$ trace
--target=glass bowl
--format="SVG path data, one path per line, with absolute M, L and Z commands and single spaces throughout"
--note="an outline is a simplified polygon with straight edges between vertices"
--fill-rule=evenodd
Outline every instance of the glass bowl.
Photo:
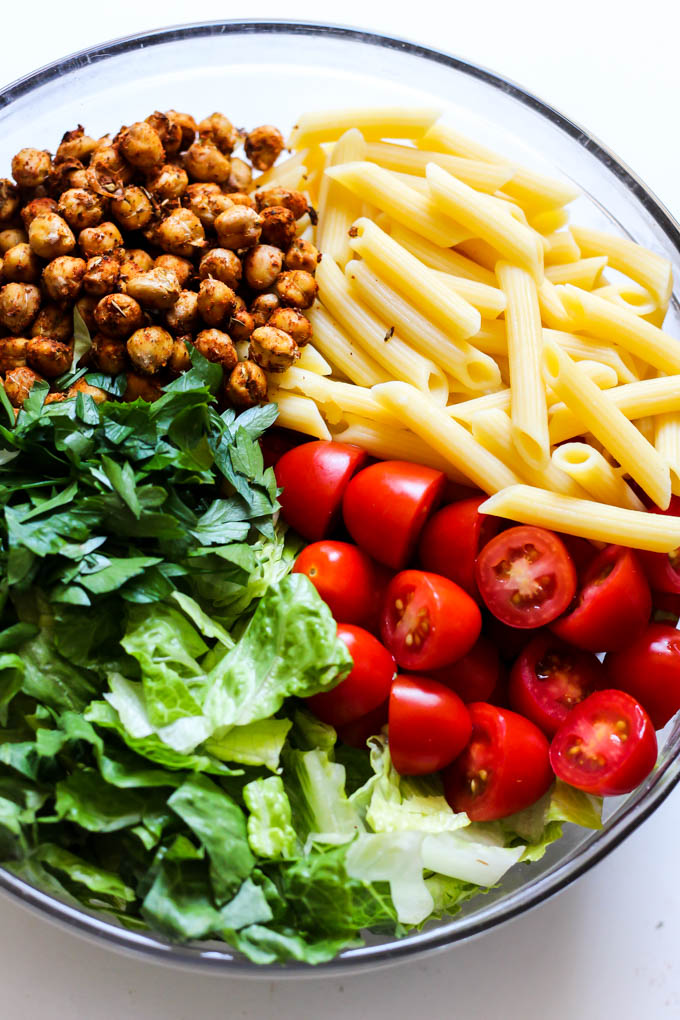
M 286 22 L 233 22 L 190 25 L 152 32 L 85 50 L 33 73 L 0 92 L 0 172 L 7 173 L 12 155 L 24 146 L 37 145 L 54 151 L 64 130 L 83 124 L 95 137 L 157 109 L 187 109 L 202 116 L 221 108 L 239 124 L 275 123 L 287 132 L 300 111 L 345 106 L 388 105 L 435 105 L 462 130 L 516 160 L 575 181 L 584 195 L 575 203 L 577 220 L 625 235 L 671 259 L 680 278 L 680 226 L 627 167 L 583 129 L 514 84 L 490 72 L 443 53 L 401 40 L 342 27 Z M 680 721 L 661 733 L 658 769 L 630 796 L 608 802 L 604 829 L 595 833 L 569 826 L 563 838 L 551 846 L 541 862 L 513 868 L 498 888 L 470 902 L 455 918 L 433 924 L 401 940 L 372 935 L 364 947 L 348 950 L 313 973 L 369 968 L 480 935 L 555 894 L 605 856 L 650 815 L 680 780 Z M 0 888 L 44 916 L 116 949 L 144 954 L 153 961 L 270 977 L 273 967 L 256 967 L 221 943 L 172 944 L 158 936 L 126 930 L 85 909 L 75 909 L 0 868 Z M 666 324 L 680 337 L 680 305 L 675 295 Z M 277 975 L 311 973 L 307 966 L 294 964 L 275 968 Z

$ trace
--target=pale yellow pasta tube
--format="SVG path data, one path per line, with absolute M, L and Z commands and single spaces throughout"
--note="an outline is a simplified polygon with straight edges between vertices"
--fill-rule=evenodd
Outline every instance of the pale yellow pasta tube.
M 289 393 L 279 389 L 270 389 L 269 400 L 278 405 L 278 416 L 275 422 L 280 426 L 309 435 L 321 440 L 331 440 L 331 434 L 319 411 L 315 402 L 308 397 Z
M 319 200 L 317 231 L 317 247 L 343 266 L 351 256 L 348 238 L 348 232 L 353 221 L 360 215 L 361 203 L 359 199 L 333 180 L 325 171 L 321 181 Z M 329 160 L 331 166 L 363 159 L 366 148 L 366 142 L 359 131 L 354 128 L 346 132 L 334 145 Z
M 435 270 L 433 270 L 442 281 L 453 289 L 479 311 L 483 318 L 496 318 L 505 311 L 507 302 L 504 293 L 498 288 Z
M 448 384 L 443 372 L 437 365 L 411 348 L 368 308 L 359 300 L 342 271 L 332 259 L 323 259 L 318 267 L 316 277 L 324 305 L 369 357 L 381 365 L 394 378 L 407 380 L 430 395 L 434 401 L 444 404 L 448 396 Z
M 333 438 L 339 442 L 358 445 L 372 456 L 384 460 L 402 460 L 424 465 L 443 472 L 453 481 L 463 484 L 470 484 L 470 479 L 464 474 L 453 467 L 450 462 L 437 453 L 425 442 L 411 431 L 403 428 L 396 429 L 377 422 L 347 414 L 345 427 L 334 431 Z
M 670 475 L 668 467 L 655 449 L 617 408 L 609 395 L 612 391 L 602 391 L 590 380 L 558 345 L 547 341 L 544 346 L 543 362 L 546 381 L 576 416 L 582 421 L 586 431 L 591 432 L 615 458 L 625 472 L 632 477 L 661 509 L 666 509 L 670 501 Z
M 544 237 L 546 244 L 544 255 L 545 267 L 577 262 L 581 256 L 581 252 L 569 228 L 549 234 Z
M 422 354 L 432 360 L 459 383 L 472 390 L 487 389 L 500 383 L 500 374 L 493 359 L 477 350 L 467 340 L 455 340 L 423 315 L 418 308 L 408 302 L 379 275 L 373 272 L 365 261 L 353 260 L 347 264 L 345 272 L 359 296 L 382 320 L 394 326 L 399 335 Z
M 480 238 L 471 238 L 470 240 L 462 242 L 456 246 L 457 252 L 462 254 L 469 259 L 480 265 L 488 271 L 494 272 L 496 263 L 503 256 L 492 246 Z
M 549 457 L 549 445 L 545 388 L 542 376 L 541 355 L 543 339 L 536 285 L 530 275 L 520 267 L 500 261 L 496 268 L 498 279 L 507 299 L 506 322 L 509 366 L 512 395 L 511 413 L 514 443 L 526 463 L 536 468 L 545 466 Z
M 507 338 L 505 320 L 482 320 L 481 326 L 477 333 L 471 338 L 470 342 L 473 342 L 476 348 L 487 354 L 492 355 L 496 358 L 507 355 Z
M 553 464 L 572 478 L 595 500 L 599 502 L 641 511 L 645 510 L 644 505 L 626 482 L 608 462 L 601 453 L 586 443 L 567 443 L 556 448 L 552 455 Z
M 389 412 L 376 398 L 371 389 L 354 384 L 329 379 L 296 367 L 292 367 L 275 377 L 278 389 L 299 391 L 322 406 L 325 418 L 333 424 L 337 424 L 347 413 L 355 415 L 396 428 L 402 428 L 401 420 Z
M 427 443 L 456 470 L 464 474 L 480 488 L 489 493 L 517 482 L 518 476 L 474 439 L 464 427 L 449 417 L 445 409 L 437 405 L 414 387 L 402 382 L 391 382 L 378 385 L 372 389 L 376 397 L 407 426 Z
M 639 316 L 645 316 L 654 313 L 659 306 L 649 291 L 638 287 L 632 283 L 625 283 L 605 284 L 597 287 L 593 292 L 596 296 L 615 303 Z
M 621 383 L 633 382 L 637 379 L 631 357 L 628 353 L 610 344 L 566 331 L 555 330 L 543 327 L 543 339 L 554 341 L 574 359 L 580 362 L 585 360 L 602 363 L 614 369 Z
M 586 290 L 591 290 L 599 283 L 603 271 L 607 264 L 607 256 L 596 256 L 578 259 L 572 262 L 559 265 L 550 265 L 545 268 L 545 278 L 555 285 L 569 283 Z
M 583 372 L 601 389 L 608 390 L 614 388 L 618 385 L 618 379 L 617 372 L 612 366 L 598 362 L 585 359 L 578 362 L 579 369 Z M 561 402 L 559 398 L 547 387 L 546 394 L 549 405 Z
M 668 464 L 671 472 L 671 487 L 674 495 L 680 495 L 680 412 L 672 412 L 654 417 L 654 446 Z
M 426 170 L 427 178 L 432 190 L 433 199 L 443 213 L 489 244 L 508 260 L 527 270 L 538 280 L 543 276 L 542 251 L 538 243 L 538 234 L 509 216 L 500 215 L 495 208 L 490 208 L 485 196 L 473 190 L 434 164 L 429 164 Z
M 565 226 L 569 223 L 569 212 L 563 207 L 543 209 L 529 216 L 529 224 L 540 233 L 546 235 L 558 230 Z
M 456 251 L 436 246 L 419 235 L 397 223 L 388 221 L 384 228 L 398 243 L 430 268 L 470 280 L 496 287 L 497 281 L 494 273 Z
M 346 377 L 359 385 L 370 386 L 380 382 L 389 380 L 390 376 L 388 372 L 368 355 L 364 351 L 333 318 L 331 314 L 318 302 L 306 313 L 313 327 L 315 346 L 328 361 Z
M 556 330 L 571 331 L 577 328 L 576 320 L 565 307 L 560 295 L 560 290 L 545 276 L 538 286 L 538 295 L 541 317 L 545 325 Z
M 680 546 L 680 517 L 642 512 L 574 498 L 527 485 L 515 485 L 507 488 L 490 497 L 478 508 L 480 512 L 550 529 L 595 541 L 658 552 L 669 552 Z
M 305 149 L 278 163 L 255 178 L 249 190 L 261 190 L 275 185 L 290 188 L 296 188 L 305 170 L 305 161 L 309 156 L 309 150 Z
M 641 246 L 630 240 L 587 227 L 574 225 L 571 230 L 583 256 L 606 256 L 611 267 L 633 279 L 652 294 L 658 304 L 665 308 L 668 304 L 672 290 L 672 266 L 668 259 Z
M 628 420 L 638 420 L 646 416 L 680 411 L 680 374 L 639 381 L 620 386 L 608 391 L 608 398 Z M 584 433 L 583 423 L 567 406 L 563 405 L 552 409 L 549 427 L 550 437 L 553 444 L 562 442 Z
M 333 374 L 333 367 L 314 346 L 309 343 L 300 349 L 300 356 L 296 364 L 298 368 L 324 376 L 329 376 Z
M 292 130 L 287 143 L 288 148 L 294 149 L 339 139 L 349 128 L 357 127 L 367 140 L 394 139 L 416 139 L 423 135 L 439 116 L 439 111 L 433 108 L 399 107 L 372 108 L 359 107 L 303 113 L 298 119 Z
M 515 170 L 512 166 L 457 157 L 435 152 L 424 151 L 416 148 L 381 142 L 372 142 L 367 145 L 366 159 L 392 171 L 424 177 L 427 162 L 433 162 L 477 190 L 492 194 L 502 187 L 512 176 Z
M 445 409 L 451 418 L 461 422 L 470 423 L 480 413 L 497 409 L 506 412 L 510 411 L 511 401 L 511 391 L 509 387 L 492 393 L 453 404 L 449 404 Z
M 353 225 L 350 245 L 385 281 L 417 305 L 420 311 L 453 337 L 459 339 L 465 339 L 475 334 L 481 326 L 481 315 L 475 308 L 438 279 L 432 272 L 392 238 L 369 220 L 362 218 Z

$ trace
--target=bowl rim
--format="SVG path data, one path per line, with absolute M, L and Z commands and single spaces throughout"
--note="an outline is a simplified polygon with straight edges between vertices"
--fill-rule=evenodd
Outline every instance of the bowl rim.
M 614 815 L 606 830 L 597 831 L 586 840 L 575 859 L 554 866 L 534 881 L 530 889 L 514 890 L 488 910 L 387 943 L 345 950 L 331 961 L 314 967 L 294 961 L 281 965 L 257 965 L 213 943 L 181 944 L 114 925 L 86 908 L 65 903 L 0 867 L 0 890 L 24 906 L 82 936 L 90 937 L 119 951 L 169 965 L 249 977 L 328 976 L 387 965 L 422 953 L 445 949 L 501 925 L 561 891 L 610 853 L 662 804 L 680 781 L 680 720 L 670 736 L 679 744 L 678 748 Z M 181 24 L 122 37 L 71 53 L 19 78 L 0 91 L 0 112 L 44 85 L 78 69 L 135 50 L 195 38 L 230 34 L 323 36 L 403 52 L 449 68 L 486 83 L 530 108 L 586 149 L 631 191 L 680 255 L 680 226 L 662 202 L 622 160 L 581 126 L 510 79 L 448 53 L 405 39 L 349 26 L 319 22 L 261 18 L 221 20 Z

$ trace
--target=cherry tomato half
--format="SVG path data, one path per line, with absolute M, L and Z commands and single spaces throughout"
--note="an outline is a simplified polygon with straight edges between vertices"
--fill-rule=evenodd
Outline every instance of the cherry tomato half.
M 357 446 L 324 441 L 316 441 L 302 444 L 288 451 L 279 459 L 274 468 L 277 484 L 284 489 L 279 498 L 282 516 L 288 525 L 312 542 L 326 537 L 334 526 L 339 517 L 343 496 L 352 475 L 364 465 L 368 455 Z
M 677 548 L 668 553 L 655 553 L 641 550 L 638 554 L 651 588 L 661 592 L 672 593 L 680 593 L 680 548 Z M 650 512 L 659 514 L 680 516 L 680 496 L 673 495 L 668 509 L 664 511 L 655 506 L 651 508 Z
M 402 668 L 418 672 L 438 668 L 455 661 L 467 653 L 477 640 L 481 629 L 481 614 L 475 602 L 456 583 L 438 575 L 415 570 L 406 570 L 395 575 L 386 591 L 381 620 L 381 637 Z
M 594 653 L 572 647 L 549 632 L 543 632 L 526 646 L 512 668 L 508 691 L 509 701 L 512 708 L 536 724 L 548 737 L 552 737 L 572 709 L 596 689 L 604 686 L 604 669 Z
M 640 702 L 650 717 L 655 729 L 662 729 L 680 708 L 680 632 L 673 627 L 659 623 L 649 625 L 637 639 L 622 651 L 607 654 L 604 663 L 610 686 L 625 691 Z
M 343 515 L 346 526 L 354 541 L 370 555 L 380 562 L 395 569 L 402 569 L 411 557 L 422 529 L 429 515 L 440 502 L 446 481 L 444 473 L 423 466 L 403 461 L 383 461 L 372 465 L 359 472 L 348 485 L 343 500 Z
M 480 552 L 477 560 L 476 575 L 480 593 L 489 610 L 504 623 L 517 628 L 534 628 L 542 626 L 557 618 L 569 605 L 575 593 L 577 581 L 576 570 L 564 545 L 556 535 L 548 530 L 529 526 L 517 526 L 504 531 L 491 540 Z
M 263 434 L 259 441 L 265 468 L 276 465 L 284 453 L 308 441 L 306 437 L 297 432 L 279 427 L 271 427 Z
M 549 746 L 546 737 L 533 723 L 514 712 L 481 702 L 467 705 L 472 723 L 472 735 L 465 749 L 443 775 L 446 798 L 454 811 L 465 811 L 472 821 L 488 821 L 500 819 L 530 806 L 548 790 L 554 778 L 548 759 Z
M 335 688 L 312 696 L 307 699 L 308 706 L 321 720 L 335 727 L 343 726 L 367 714 L 387 700 L 396 671 L 396 666 L 393 656 L 373 635 L 359 627 L 340 623 L 337 628 L 337 635 L 346 645 L 354 663 L 352 670 Z
M 652 723 L 642 706 L 627 693 L 617 690 L 601 690 L 592 694 L 573 709 L 554 737 L 550 749 L 550 761 L 556 775 L 565 782 L 588 793 L 602 796 L 626 794 L 636 788 L 653 769 L 657 755 L 657 742 Z
M 486 610 L 483 615 L 483 632 L 496 647 L 502 660 L 506 662 L 513 662 L 523 649 L 537 634 L 537 629 L 514 628 L 503 623 Z
M 379 734 L 388 721 L 388 713 L 389 699 L 376 708 L 352 722 L 339 727 L 337 731 L 339 739 L 350 746 L 365 750 L 369 738 Z
M 486 637 L 480 636 L 476 643 L 468 653 L 454 663 L 430 673 L 431 677 L 456 692 L 464 703 L 479 701 L 490 701 L 495 697 L 502 682 L 502 670 L 497 649 Z
M 652 591 L 652 619 L 656 622 L 661 622 L 669 624 L 675 627 L 680 619 L 680 593 L 670 593 L 666 592 Z
M 487 497 L 483 495 L 452 503 L 436 512 L 425 525 L 419 544 L 419 560 L 424 569 L 444 576 L 457 583 L 473 598 L 479 598 L 475 576 L 475 564 L 478 553 L 498 532 L 501 522 L 499 518 L 479 513 L 478 508 Z
M 575 603 L 568 613 L 551 624 L 551 630 L 561 638 L 569 643 L 590 651 L 611 651 L 623 648 L 640 634 L 648 622 L 651 611 L 651 594 L 644 573 L 634 552 L 626 548 L 610 545 L 601 551 L 584 574 Z
M 420 775 L 438 771 L 451 763 L 465 747 L 471 735 L 472 727 L 469 713 L 460 698 L 448 688 L 426 677 L 414 676 L 398 676 L 393 683 L 389 701 L 389 748 L 392 762 L 397 772 L 406 775 Z
M 293 572 L 303 573 L 308 577 L 330 609 L 336 621 L 360 625 L 365 624 L 374 612 L 378 579 L 371 559 L 353 544 L 330 540 L 322 540 L 306 547 L 299 555 L 293 567 Z

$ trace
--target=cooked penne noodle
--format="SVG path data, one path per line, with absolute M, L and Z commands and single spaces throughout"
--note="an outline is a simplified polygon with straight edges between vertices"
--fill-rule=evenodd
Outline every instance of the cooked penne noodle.
M 614 369 L 621 383 L 634 382 L 637 378 L 631 357 L 627 352 L 622 351 L 610 344 L 566 331 L 556 330 L 544 327 L 543 333 L 544 340 L 553 340 L 575 360 L 599 362 Z
M 433 269 L 470 280 L 496 287 L 497 281 L 495 274 L 477 263 L 456 251 L 438 246 L 400 224 L 387 220 L 386 226 L 378 224 L 400 244 L 427 266 Z
M 558 230 L 565 226 L 569 223 L 569 212 L 565 207 L 547 208 L 529 215 L 529 224 L 540 233 L 546 235 Z
M 383 142 L 370 142 L 367 148 L 366 159 L 392 171 L 424 177 L 426 164 L 432 161 L 477 190 L 492 194 L 502 187 L 513 176 L 514 170 L 512 166 L 469 159 Z
M 507 344 L 506 325 L 504 320 L 488 320 L 483 320 L 479 330 L 471 339 L 477 349 L 496 358 L 507 356 Z
M 292 367 L 275 377 L 277 386 L 281 390 L 297 390 L 310 398 L 323 407 L 324 416 L 333 424 L 337 424 L 346 413 L 352 414 L 396 428 L 401 428 L 401 420 L 390 413 L 375 397 L 371 389 L 354 384 L 328 379 L 297 367 Z
M 638 420 L 644 417 L 680 411 L 680 375 L 637 381 L 608 390 L 607 396 L 628 420 Z M 584 430 L 582 421 L 564 405 L 552 409 L 549 427 L 551 443 L 556 444 L 582 434 Z
M 286 147 L 293 149 L 338 139 L 349 129 L 355 127 L 359 129 L 367 140 L 394 139 L 415 139 L 421 137 L 438 118 L 440 111 L 432 108 L 399 107 L 371 108 L 360 107 L 333 110 L 317 111 L 301 115 L 292 129 Z
M 423 314 L 430 317 L 432 321 L 457 339 L 465 339 L 475 334 L 481 326 L 481 317 L 477 309 L 440 281 L 432 271 L 378 227 L 369 220 L 362 218 L 353 225 L 350 246 L 368 262 L 372 269 L 399 292 L 418 304 Z
M 448 405 L 445 409 L 449 416 L 458 421 L 470 423 L 476 415 L 494 409 L 498 409 L 506 412 L 510 410 L 511 402 L 511 392 L 509 387 L 482 396 Z
M 611 389 L 617 386 L 619 381 L 616 370 L 609 365 L 585 359 L 578 362 L 579 369 L 583 372 L 597 385 L 599 389 Z M 551 389 L 547 386 L 546 393 L 549 404 L 561 402 L 559 397 L 552 393 Z
M 318 302 L 306 313 L 313 327 L 315 346 L 325 358 L 349 379 L 358 385 L 371 386 L 379 382 L 388 381 L 390 377 L 388 372 L 363 351 L 335 320 L 326 308 Z
M 545 325 L 550 328 L 563 331 L 572 331 L 577 327 L 577 322 L 565 307 L 558 288 L 545 276 L 538 286 L 538 297 L 541 316 Z
M 269 400 L 278 405 L 278 415 L 276 422 L 279 426 L 291 429 L 314 437 L 321 440 L 330 440 L 332 436 L 318 409 L 316 403 L 308 397 L 290 393 L 275 388 L 270 390 Z
M 536 468 L 545 466 L 549 457 L 549 446 L 546 397 L 542 374 L 541 356 L 543 338 L 536 286 L 528 272 L 517 266 L 500 261 L 497 266 L 497 277 L 507 299 L 507 308 L 505 313 L 510 379 L 512 393 L 511 414 L 514 443 L 527 464 Z
M 249 189 L 251 191 L 259 191 L 275 185 L 290 188 L 297 188 L 297 183 L 291 185 L 291 181 L 296 182 L 300 181 L 305 171 L 305 162 L 311 153 L 307 148 L 284 160 L 257 176 L 253 181 Z
M 643 512 L 574 498 L 529 485 L 516 485 L 507 488 L 492 496 L 479 506 L 479 512 L 547 528 L 586 539 L 657 552 L 669 552 L 680 546 L 680 517 Z
M 300 349 L 300 356 L 296 364 L 301 369 L 323 376 L 329 376 L 333 374 L 333 370 L 332 366 L 312 344 L 308 344 Z
M 549 341 L 544 344 L 543 362 L 546 381 L 582 423 L 586 431 L 592 433 L 615 458 L 625 472 L 632 477 L 661 509 L 666 509 L 670 501 L 670 475 L 668 467 L 655 449 L 616 406 L 609 395 L 613 391 L 602 391 L 590 380 L 558 345 Z
M 563 444 L 554 450 L 552 456 L 553 464 L 573 479 L 596 501 L 641 511 L 645 511 L 645 506 L 621 476 L 608 462 L 601 453 L 588 444 L 579 442 Z
M 441 281 L 451 287 L 462 297 L 480 312 L 481 316 L 487 318 L 496 318 L 505 311 L 507 302 L 504 293 L 499 288 L 466 279 L 436 270 L 433 270 Z
M 673 412 L 659 415 L 652 419 L 654 423 L 654 446 L 668 464 L 671 472 L 671 484 L 672 492 L 676 495 L 680 495 L 680 412 Z
M 599 283 L 603 271 L 607 264 L 607 256 L 593 256 L 595 257 L 582 258 L 572 262 L 568 262 L 558 265 L 548 265 L 545 270 L 545 276 L 553 285 L 570 283 L 585 290 L 591 290 Z
M 615 303 L 639 316 L 649 315 L 655 312 L 659 307 L 656 301 L 648 291 L 629 282 L 622 284 L 606 284 L 598 287 L 592 292 L 597 296 Z
M 317 247 L 343 266 L 352 255 L 349 247 L 348 232 L 353 221 L 360 215 L 361 207 L 360 200 L 334 181 L 324 172 L 320 188 L 316 241 Z M 345 162 L 363 159 L 366 148 L 366 143 L 360 131 L 354 128 L 347 131 L 334 145 L 329 159 L 330 166 L 340 165 Z
M 574 225 L 571 229 L 575 239 L 584 256 L 605 255 L 612 268 L 628 276 L 652 294 L 658 305 L 666 308 L 669 302 L 672 290 L 672 267 L 669 260 L 630 240 L 587 227 Z
M 581 252 L 570 230 L 566 229 L 549 234 L 544 237 L 546 244 L 544 252 L 544 261 L 546 267 L 577 262 L 581 257 Z
M 470 240 L 462 242 L 456 246 L 456 251 L 484 268 L 488 271 L 494 273 L 496 262 L 504 257 L 491 245 L 479 238 L 471 238 Z
M 388 460 L 403 460 L 424 465 L 443 472 L 453 481 L 466 485 L 471 483 L 466 475 L 452 467 L 449 462 L 434 451 L 426 442 L 409 430 L 402 428 L 398 429 L 347 414 L 345 426 L 338 430 L 334 430 L 333 439 L 338 442 L 356 444 L 364 449 L 373 457 Z

